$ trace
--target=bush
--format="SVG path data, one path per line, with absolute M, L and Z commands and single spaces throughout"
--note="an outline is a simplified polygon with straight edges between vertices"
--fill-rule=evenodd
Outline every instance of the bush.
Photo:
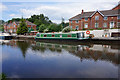
M 51 24 L 51 26 L 50 24 L 48 28 L 49 32 L 58 32 L 62 30 L 62 26 L 60 25 L 55 24 Z
M 72 31 L 71 30 L 71 28 L 69 27 L 65 27 L 62 31 L 63 33 L 68 32 Z
M 102 28 L 97 28 L 98 30 L 102 30 Z
M 86 30 L 84 27 L 83 30 Z
M 39 32 L 44 32 L 44 31 L 46 28 L 47 27 L 43 24 L 42 23 L 39 27 L 39 31 L 38 29 Z
M 74 29 L 72 29 L 72 31 L 77 31 Z

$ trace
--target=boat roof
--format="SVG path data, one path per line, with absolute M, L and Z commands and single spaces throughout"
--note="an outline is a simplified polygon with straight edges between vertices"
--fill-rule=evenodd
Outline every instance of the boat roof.
M 39 34 L 77 34 L 75 33 L 36 33 Z

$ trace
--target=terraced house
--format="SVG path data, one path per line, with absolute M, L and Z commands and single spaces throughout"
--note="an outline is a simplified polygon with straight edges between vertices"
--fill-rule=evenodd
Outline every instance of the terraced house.
M 120 28 L 120 4 L 118 4 L 118 5 L 113 8 L 114 9 L 109 10 L 105 10 L 101 11 L 97 10 L 97 11 L 84 12 L 84 10 L 82 10 L 81 14 L 79 14 L 69 19 L 69 26 L 73 29 L 79 30 L 88 29 L 105 29 L 116 28 Z
M 14 22 L 6 23 L 4 25 L 4 32 L 12 33 L 16 33 L 18 26 L 19 28 L 20 22 L 12 21 Z M 26 20 L 25 22 L 27 25 L 29 31 L 31 29 L 36 30 L 36 25 Z

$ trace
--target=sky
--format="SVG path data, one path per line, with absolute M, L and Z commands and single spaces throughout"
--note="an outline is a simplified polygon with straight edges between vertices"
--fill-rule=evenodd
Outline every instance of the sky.
M 6 21 L 13 18 L 21 18 L 23 16 L 24 18 L 28 18 L 32 15 L 37 14 L 35 15 L 43 14 L 48 17 L 49 17 L 50 20 L 52 20 L 52 22 L 56 23 L 60 23 L 63 17 L 65 20 L 65 22 L 68 22 L 69 18 L 70 18 L 76 15 L 81 13 L 81 12 L 83 8 L 84 12 L 90 11 L 103 10 L 107 10 L 111 9 L 117 5 L 119 1 L 120 0 L 75 0 L 77 1 L 73 0 L 18 0 L 20 1 L 16 0 L 3 0 L 5 1 L 2 0 L 1 4 L 0 2 L 0 13 L 3 13 L 1 14 L 0 15 L 0 19 L 2 19 Z

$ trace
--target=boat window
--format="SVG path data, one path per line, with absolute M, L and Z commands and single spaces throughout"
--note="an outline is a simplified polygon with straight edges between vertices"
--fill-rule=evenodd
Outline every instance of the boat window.
M 52 35 L 53 38 L 55 35 Z
M 68 37 L 71 37 L 71 35 L 68 35 Z
M 44 35 L 44 37 L 47 37 L 47 35 Z
M 37 33 L 37 37 L 40 37 L 39 33 L 38 35 Z

